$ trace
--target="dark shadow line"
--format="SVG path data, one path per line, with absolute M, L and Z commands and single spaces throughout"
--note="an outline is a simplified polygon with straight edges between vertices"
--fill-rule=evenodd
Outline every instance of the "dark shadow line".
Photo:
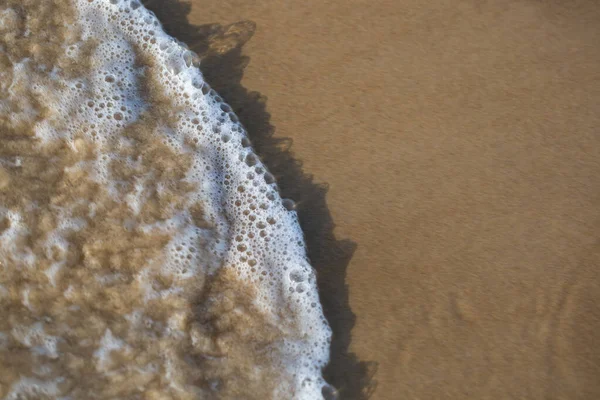
M 252 36 L 257 26 L 251 21 L 242 21 L 226 26 L 218 24 L 192 25 L 186 20 L 192 5 L 178 0 L 146 0 L 144 5 L 156 14 L 167 33 L 184 43 L 201 57 L 201 69 L 207 81 L 232 108 L 247 131 L 255 150 L 272 174 L 276 176 L 282 197 L 295 199 L 300 222 L 305 235 L 309 258 L 317 272 L 318 288 L 325 315 L 333 331 L 330 362 L 324 372 L 325 379 L 338 389 L 341 399 L 361 400 L 368 399 L 375 390 L 376 382 L 373 378 L 377 363 L 360 361 L 354 353 L 349 352 L 351 334 L 356 318 L 349 306 L 348 286 L 345 281 L 348 265 L 357 245 L 349 240 L 336 240 L 334 233 L 334 224 L 326 202 L 327 185 L 315 183 L 313 176 L 303 172 L 301 163 L 290 150 L 292 139 L 275 137 L 275 128 L 270 122 L 270 116 L 266 108 L 266 97 L 255 91 L 249 91 L 241 85 L 244 70 L 250 59 L 242 54 L 242 47 Z

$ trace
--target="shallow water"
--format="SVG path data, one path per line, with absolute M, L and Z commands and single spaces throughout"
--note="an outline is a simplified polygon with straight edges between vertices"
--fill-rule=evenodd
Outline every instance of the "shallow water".
M 280 198 L 275 181 L 253 151 L 243 128 L 224 101 L 208 87 L 199 71 L 197 56 L 163 32 L 157 19 L 136 1 L 102 0 L 21 1 L 7 0 L 0 5 L 0 308 L 0 396 L 6 399 L 39 398 L 83 399 L 322 398 L 322 369 L 327 362 L 331 335 L 317 296 L 314 271 L 309 264 L 293 204 Z

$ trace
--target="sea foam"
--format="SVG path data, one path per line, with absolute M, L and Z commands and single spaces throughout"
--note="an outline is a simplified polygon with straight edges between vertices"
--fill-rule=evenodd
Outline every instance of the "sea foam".
M 319 399 L 327 385 L 320 372 L 328 361 L 331 334 L 319 301 L 314 270 L 310 266 L 296 212 L 280 197 L 275 180 L 253 151 L 244 129 L 228 105 L 208 86 L 198 68 L 198 56 L 163 31 L 156 17 L 135 0 L 4 0 L 0 5 L 0 267 L 0 399 L 108 399 Z

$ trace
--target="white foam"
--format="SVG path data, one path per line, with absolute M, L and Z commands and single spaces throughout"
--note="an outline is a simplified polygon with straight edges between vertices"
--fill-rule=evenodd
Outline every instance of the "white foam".
M 23 345 L 31 349 L 34 353 L 48 357 L 52 359 L 55 359 L 59 357 L 58 348 L 57 348 L 60 338 L 55 337 L 46 333 L 42 322 L 37 322 L 32 325 L 27 327 L 25 326 L 16 326 L 12 331 L 12 336 Z
M 126 343 L 122 340 L 114 336 L 110 329 L 107 329 L 104 334 L 101 340 L 97 349 L 94 353 L 94 356 L 96 360 L 96 367 L 99 371 L 106 372 L 110 364 L 110 360 L 111 352 L 115 351 L 120 352 L 129 352 L 130 350 Z
M 321 388 L 326 384 L 320 372 L 328 361 L 331 332 L 324 318 L 317 291 L 315 274 L 307 259 L 303 236 L 293 204 L 281 199 L 272 176 L 250 145 L 245 131 L 229 107 L 206 83 L 199 69 L 197 56 L 164 32 L 155 16 L 136 1 L 114 0 L 74 0 L 82 41 L 69 46 L 65 54 L 75 60 L 81 58 L 84 40 L 93 40 L 98 44 L 91 55 L 93 68 L 84 77 L 66 81 L 57 66 L 42 79 L 28 76 L 25 60 L 13 67 L 14 83 L 30 80 L 29 86 L 42 95 L 49 117 L 38 121 L 37 111 L 23 99 L 19 113 L 12 115 L 14 125 L 30 120 L 41 146 L 59 140 L 66 140 L 73 152 L 85 152 L 85 143 L 94 143 L 102 156 L 76 164 L 63 171 L 72 182 L 78 182 L 82 171 L 88 171 L 92 180 L 106 189 L 114 201 L 127 204 L 132 217 L 125 222 L 127 230 L 170 235 L 158 273 L 182 282 L 201 275 L 211 276 L 222 268 L 232 268 L 247 285 L 256 289 L 253 302 L 271 322 L 290 334 L 272 345 L 273 362 L 295 385 L 276 387 L 273 396 L 279 398 L 322 399 Z M 172 216 L 163 221 L 146 224 L 134 220 L 149 199 L 146 187 L 157 178 L 152 174 L 136 176 L 134 186 L 126 192 L 123 183 L 111 173 L 110 163 L 119 162 L 134 168 L 143 163 L 145 155 L 135 159 L 127 156 L 127 149 L 136 145 L 121 134 L 127 126 L 137 121 L 150 107 L 141 94 L 140 80 L 150 76 L 148 68 L 152 68 L 159 88 L 177 110 L 172 126 L 158 127 L 163 143 L 176 154 L 193 160 L 184 180 L 194 187 L 187 194 L 184 202 L 171 210 Z M 51 285 L 57 287 L 68 252 L 68 235 L 86 229 L 98 210 L 94 202 L 69 207 L 57 206 L 59 225 L 46 239 L 46 257 L 54 259 L 45 272 Z M 36 256 L 26 247 L 14 245 L 30 231 L 17 212 L 0 208 L 0 217 L 6 217 L 11 225 L 0 235 L 0 262 L 21 262 L 30 269 L 36 266 Z M 160 290 L 152 287 L 157 267 L 150 261 L 136 277 L 148 301 L 159 298 L 183 296 L 184 286 Z M 128 351 L 127 344 L 107 329 L 94 355 L 98 371 L 109 371 L 111 351 Z M 35 325 L 36 333 L 22 333 L 21 342 L 51 358 L 59 357 L 56 338 L 38 339 L 41 325 Z M 23 379 L 12 390 L 7 398 L 15 398 L 33 388 L 53 396 L 57 393 L 56 384 Z M 185 330 L 187 315 L 183 313 L 172 315 L 165 329 L 174 335 Z M 210 228 L 197 225 L 190 210 L 199 200 L 203 205 L 203 217 Z M 167 375 L 173 376 L 177 364 L 165 353 Z M 110 285 L 120 278 L 117 274 L 97 278 L 101 284 Z M 167 196 L 170 189 L 159 182 L 156 188 L 158 196 Z M 88 207 L 88 217 L 74 216 L 75 207 Z M 65 298 L 76 299 L 74 286 L 69 286 L 64 293 Z M 150 67 L 140 67 L 136 61 L 141 57 L 151 60 Z M 0 16 L 0 21 L 14 17 L 6 9 Z M 173 382 L 177 391 L 190 389 Z M 25 295 L 25 306 L 33 308 Z M 89 266 L 97 266 L 90 257 Z M 120 153 L 114 151 L 115 142 Z M 16 159 L 14 163 L 28 162 Z
M 17 383 L 12 385 L 11 391 L 5 396 L 5 400 L 20 400 L 26 398 L 51 398 L 59 400 L 67 400 L 68 398 L 56 396 L 59 394 L 58 386 L 61 380 L 49 381 L 40 379 L 21 377 Z

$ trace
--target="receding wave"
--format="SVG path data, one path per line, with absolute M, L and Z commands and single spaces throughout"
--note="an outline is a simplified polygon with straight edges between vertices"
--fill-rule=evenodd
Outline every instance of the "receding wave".
M 331 334 L 318 299 L 314 272 L 307 260 L 303 238 L 292 203 L 280 198 L 274 178 L 254 153 L 245 132 L 232 111 L 206 83 L 198 69 L 198 56 L 164 33 L 156 17 L 135 0 L 3 0 L 0 11 L 0 399 L 318 399 L 326 385 L 320 372 L 328 360 Z

